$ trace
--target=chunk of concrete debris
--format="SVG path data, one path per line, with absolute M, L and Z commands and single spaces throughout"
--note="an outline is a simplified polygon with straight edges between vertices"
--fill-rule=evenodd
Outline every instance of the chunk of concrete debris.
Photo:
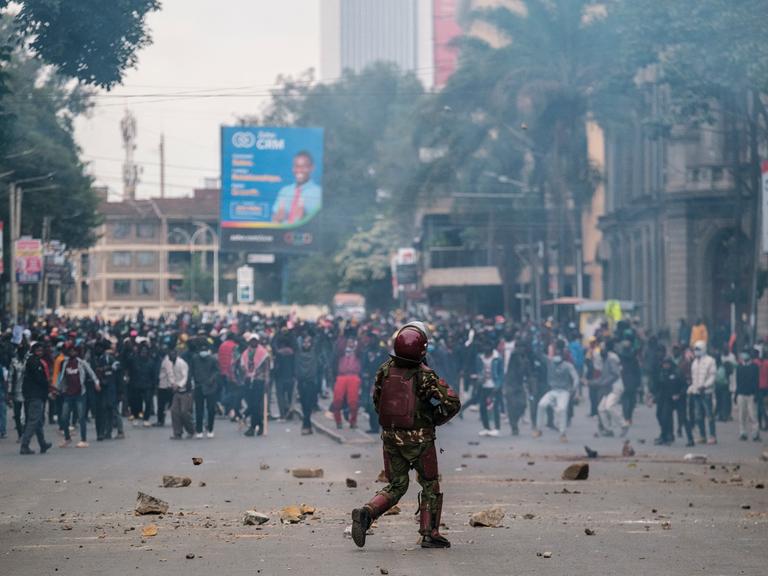
M 201 457 L 192 457 L 192 459 L 193 465 L 198 466 L 202 464 L 203 462 L 203 458 Z
M 349 488 L 357 488 L 358 484 L 356 480 L 351 478 L 347 478 L 346 481 L 346 486 Z
M 469 522 L 470 526 L 477 527 L 491 527 L 493 528 L 501 526 L 505 513 L 503 509 L 499 506 L 477 512 L 472 515 Z
M 388 570 L 384 568 L 380 568 L 380 574 L 385 576 L 389 574 L 389 572 Z
M 135 513 L 138 515 L 157 514 L 163 514 L 167 513 L 169 507 L 169 503 L 142 492 L 138 492 L 137 501 L 135 509 Z
M 708 458 L 709 457 L 705 454 L 686 453 L 684 456 L 683 460 L 687 462 L 703 464 L 707 462 Z
M 312 515 L 316 512 L 316 508 L 313 506 L 306 504 L 302 504 L 300 507 L 301 514 L 304 515 Z
M 191 553 L 187 553 L 185 557 L 186 559 L 190 560 L 195 558 L 195 554 Z
M 586 463 L 577 463 L 569 465 L 562 474 L 562 480 L 584 480 L 588 479 L 589 475 L 589 465 Z
M 262 471 L 269 470 L 270 466 L 267 464 L 262 463 L 261 465 L 260 463 L 260 470 Z
M 303 515 L 299 506 L 287 506 L 280 511 L 280 519 L 282 523 L 286 523 L 293 524 L 301 522 L 303 519 Z
M 164 475 L 162 479 L 162 486 L 165 488 L 174 488 L 185 487 L 190 486 L 192 482 L 191 478 L 187 477 L 167 475 Z
M 155 524 L 150 524 L 143 527 L 142 532 L 142 537 L 155 537 L 158 533 L 158 526 Z
M 246 511 L 243 516 L 242 523 L 247 526 L 261 525 L 269 521 L 269 516 L 252 509 Z
M 552 557 L 552 552 L 550 551 L 546 551 L 542 553 L 542 557 L 548 559 Z
M 292 475 L 297 478 L 324 478 L 324 473 L 323 469 L 298 468 L 292 470 Z

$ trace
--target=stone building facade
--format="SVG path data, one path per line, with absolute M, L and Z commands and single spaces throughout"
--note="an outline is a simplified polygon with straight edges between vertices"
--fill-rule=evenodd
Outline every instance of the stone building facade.
M 701 317 L 711 329 L 729 325 L 734 311 L 737 329 L 744 330 L 750 314 L 752 293 L 751 274 L 754 251 L 752 212 L 753 201 L 740 181 L 738 172 L 745 163 L 744 155 L 733 139 L 739 128 L 726 121 L 726 115 L 720 115 L 715 123 L 694 127 L 676 127 L 664 135 L 650 134 L 648 124 L 606 128 L 605 211 L 598 224 L 603 234 L 599 257 L 603 265 L 605 293 L 612 298 L 632 300 L 640 304 L 639 314 L 646 325 L 654 329 L 670 328 L 673 337 L 681 317 L 691 321 Z M 649 91 L 651 118 L 658 118 L 668 112 L 668 91 L 654 84 Z M 763 335 L 768 329 L 768 299 L 764 298 L 758 303 L 758 332 Z

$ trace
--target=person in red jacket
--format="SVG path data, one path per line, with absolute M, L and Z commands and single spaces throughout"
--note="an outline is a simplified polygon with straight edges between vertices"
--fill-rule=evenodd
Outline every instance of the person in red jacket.
M 764 431 L 768 430 L 768 408 L 765 403 L 768 402 L 768 346 L 763 348 L 762 359 L 756 361 L 759 367 L 759 384 L 757 396 L 758 420 L 760 429 Z
M 217 356 L 218 362 L 220 385 L 224 391 L 227 399 L 226 407 L 228 414 L 233 421 L 239 418 L 242 398 L 239 387 L 237 385 L 234 372 L 235 364 L 235 356 L 237 347 L 236 336 L 233 332 L 228 333 L 225 341 L 220 345 Z
M 345 398 L 349 409 L 349 422 L 352 429 L 357 428 L 357 415 L 359 406 L 361 363 L 357 342 L 354 338 L 341 338 L 337 347 L 337 366 L 334 390 L 334 397 L 331 407 L 338 429 L 342 429 L 342 417 L 341 412 Z

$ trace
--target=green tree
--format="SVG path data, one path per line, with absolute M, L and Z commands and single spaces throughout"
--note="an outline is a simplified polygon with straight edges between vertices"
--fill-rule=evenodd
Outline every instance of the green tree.
M 82 249 L 95 241 L 94 229 L 98 222 L 95 208 L 98 200 L 92 189 L 92 181 L 85 171 L 86 166 L 79 159 L 80 150 L 75 141 L 73 123 L 75 117 L 88 107 L 88 93 L 80 88 L 70 86 L 66 79 L 46 71 L 40 62 L 31 58 L 23 50 L 15 50 L 6 70 L 8 93 L 2 98 L 3 110 L 12 120 L 1 140 L 5 141 L 4 155 L 0 159 L 0 173 L 11 172 L 12 181 L 52 174 L 50 180 L 29 184 L 31 188 L 48 187 L 52 188 L 25 193 L 23 201 L 23 216 L 21 233 L 40 237 L 44 217 L 51 218 L 51 237 L 64 241 L 70 247 Z M 8 221 L 8 202 L 0 202 L 0 218 Z M 1 192 L 7 200 L 6 189 Z
M 281 86 L 273 92 L 270 106 L 261 118 L 244 118 L 244 122 L 274 125 L 318 126 L 325 128 L 324 189 L 323 209 L 318 218 L 321 235 L 321 252 L 292 265 L 288 291 L 298 302 L 327 302 L 339 286 L 329 289 L 340 280 L 346 287 L 345 272 L 335 273 L 328 260 L 339 254 L 355 252 L 360 235 L 370 235 L 380 219 L 397 220 L 400 231 L 399 241 L 408 245 L 411 241 L 420 166 L 414 131 L 425 93 L 417 78 L 412 73 L 402 73 L 394 65 L 376 64 L 358 73 L 347 71 L 339 81 L 329 84 L 314 84 L 311 72 L 297 79 L 281 79 Z M 389 289 L 386 276 L 380 274 L 373 261 L 361 258 L 356 266 L 372 263 L 367 277 L 377 286 L 372 289 L 376 294 L 386 294 Z M 388 259 L 389 254 L 376 254 L 377 258 Z
M 146 15 L 161 8 L 159 0 L 33 0 L 23 0 L 15 16 L 15 27 L 18 34 L 17 41 L 30 49 L 45 62 L 56 67 L 61 75 L 74 78 L 84 83 L 109 88 L 121 82 L 126 69 L 133 67 L 137 61 L 137 51 L 152 42 L 146 24 Z M 0 0 L 0 10 L 7 8 L 11 0 Z
M 190 264 L 184 268 L 182 274 L 181 297 L 189 301 L 202 302 L 207 304 L 213 301 L 213 290 L 214 286 L 212 269 L 208 268 L 203 269 L 202 262 L 203 254 L 193 254 Z

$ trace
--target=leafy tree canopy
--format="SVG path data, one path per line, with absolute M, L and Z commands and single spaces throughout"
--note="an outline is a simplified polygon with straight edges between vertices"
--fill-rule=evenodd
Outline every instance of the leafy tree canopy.
M 15 22 L 22 43 L 26 45 L 45 62 L 56 67 L 60 74 L 74 78 L 84 83 L 106 88 L 111 88 L 122 81 L 125 71 L 136 64 L 138 50 L 150 43 L 151 39 L 145 20 L 147 14 L 160 8 L 160 0 L 23 0 L 15 17 Z M 0 0 L 0 10 L 9 6 L 11 0 Z

